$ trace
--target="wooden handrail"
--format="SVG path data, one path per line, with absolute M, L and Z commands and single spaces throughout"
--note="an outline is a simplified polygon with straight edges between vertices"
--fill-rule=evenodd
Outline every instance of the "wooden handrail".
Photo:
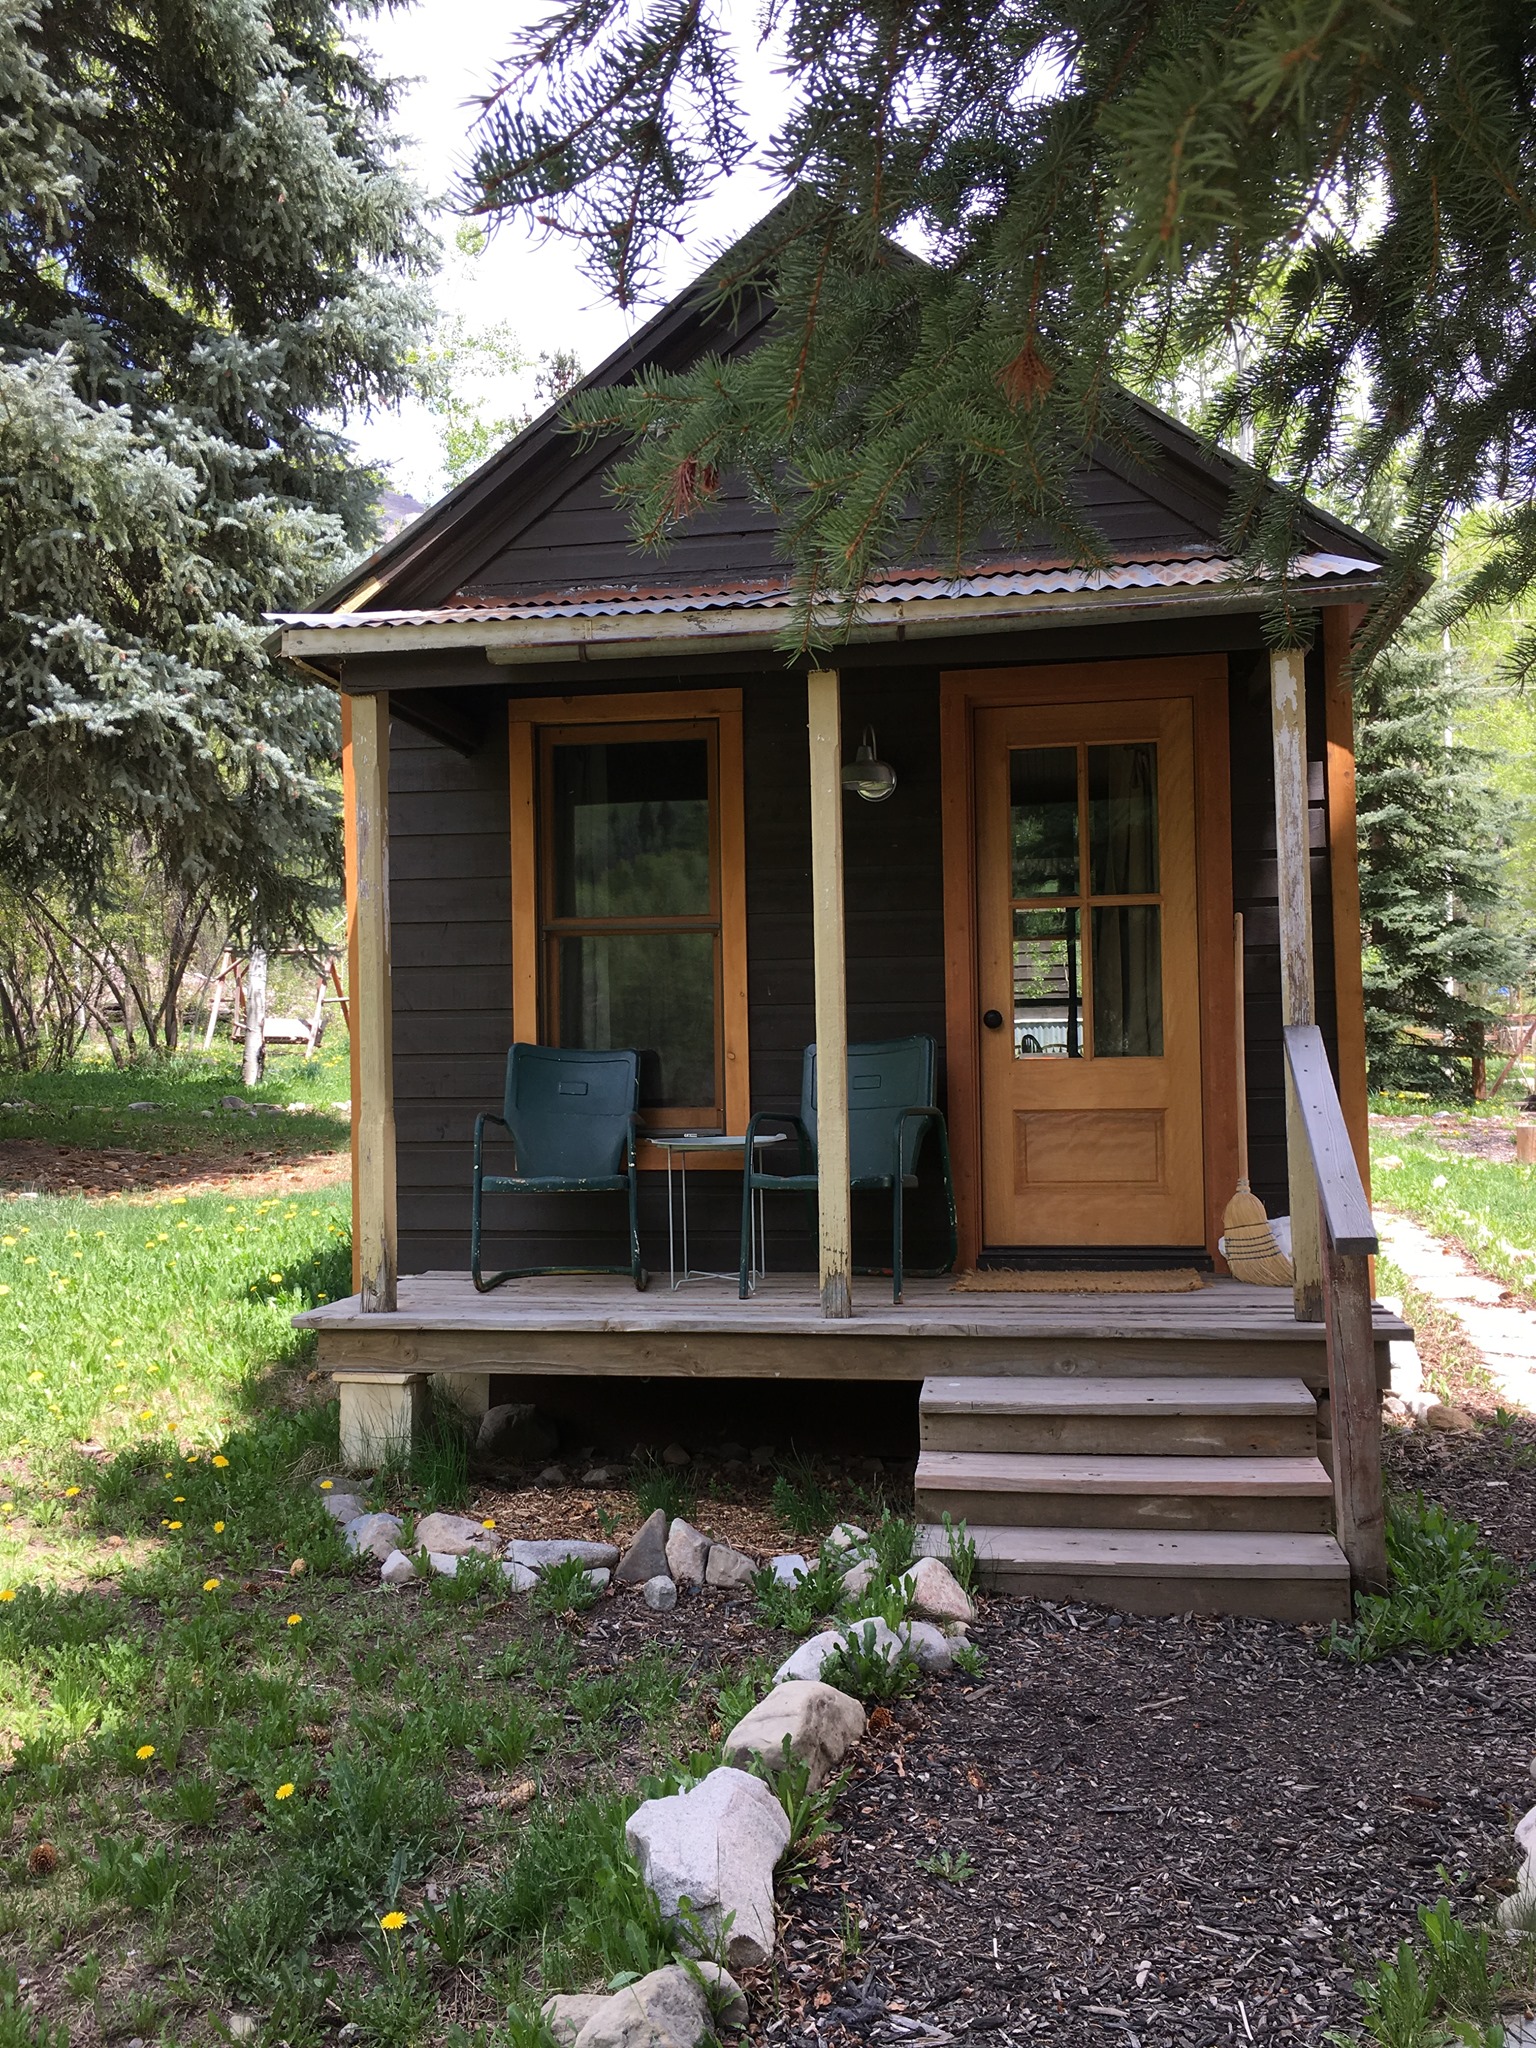
M 1315 1174 L 1321 1217 L 1328 1238 L 1337 1252 L 1350 1256 L 1374 1255 L 1379 1248 L 1371 1209 L 1362 1182 L 1320 1029 L 1314 1025 L 1292 1025 L 1284 1028 L 1285 1052 Z
M 1320 1230 L 1323 1304 L 1329 1381 L 1337 1539 L 1348 1560 L 1355 1589 L 1379 1592 L 1387 1582 L 1379 1404 L 1368 1256 L 1379 1248 L 1375 1227 L 1345 1123 L 1321 1033 L 1315 1025 L 1291 1025 L 1283 1030 L 1294 1101 L 1313 1165 Z

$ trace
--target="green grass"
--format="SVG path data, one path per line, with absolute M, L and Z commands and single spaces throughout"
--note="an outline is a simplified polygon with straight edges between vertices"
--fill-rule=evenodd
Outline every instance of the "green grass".
M 1442 1897 L 1433 1908 L 1420 1907 L 1418 1939 L 1401 1943 L 1395 1955 L 1380 1964 L 1374 1976 L 1356 1985 L 1364 2007 L 1365 2036 L 1330 2030 L 1325 2040 L 1339 2048 L 1364 2038 L 1384 2048 L 1499 2048 L 1506 2035 L 1499 2015 L 1526 2006 L 1536 1975 L 1536 1943 L 1527 1938 L 1511 1943 L 1494 1940 L 1488 1929 L 1458 1920 L 1448 1899 Z
M 1354 1622 L 1344 1630 L 1334 1623 L 1326 1648 L 1354 1662 L 1372 1661 L 1393 1653 L 1440 1654 L 1501 1642 L 1508 1632 L 1502 1613 L 1506 1596 L 1518 1580 L 1517 1572 L 1485 1544 L 1476 1525 L 1450 1515 L 1443 1507 L 1418 1495 L 1388 1499 L 1386 1519 L 1386 1543 L 1390 1583 L 1386 1595 L 1358 1597 Z
M 346 1145 L 350 1133 L 346 1103 L 350 1094 L 349 1050 L 344 1030 L 329 1030 L 321 1050 L 307 1063 L 298 1049 L 268 1048 L 265 1081 L 249 1093 L 242 1087 L 239 1049 L 220 1042 L 206 1055 L 195 1049 L 115 1068 L 104 1056 L 55 1072 L 0 1068 L 0 1106 L 0 1120 L 0 1139 L 31 1138 L 85 1147 L 129 1147 L 175 1151 L 248 1147 L 258 1132 L 263 1146 L 312 1150 Z M 310 1105 L 310 1115 L 254 1117 L 219 1107 L 224 1094 L 257 1103 Z M 141 1100 L 157 1104 L 154 1111 L 130 1111 L 128 1105 Z
M 1382 1206 L 1412 1218 L 1440 1237 L 1459 1241 L 1478 1268 L 1490 1274 L 1528 1302 L 1536 1303 L 1536 1167 L 1481 1159 L 1445 1152 L 1437 1146 L 1378 1132 L 1373 1163 L 1373 1195 Z

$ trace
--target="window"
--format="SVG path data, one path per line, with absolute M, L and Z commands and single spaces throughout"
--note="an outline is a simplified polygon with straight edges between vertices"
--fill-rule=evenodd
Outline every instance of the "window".
M 641 1112 L 656 1130 L 743 1129 L 748 1110 L 739 694 L 731 692 L 512 705 L 514 1031 L 519 1039 L 596 1048 L 633 1047 L 640 1055 Z

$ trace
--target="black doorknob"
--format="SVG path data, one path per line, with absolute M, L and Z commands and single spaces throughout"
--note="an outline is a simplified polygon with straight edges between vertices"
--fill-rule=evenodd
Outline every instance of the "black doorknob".
M 1002 1027 L 1004 1021 L 1003 1014 L 998 1010 L 994 1008 L 984 1011 L 982 1021 L 989 1030 L 996 1030 Z

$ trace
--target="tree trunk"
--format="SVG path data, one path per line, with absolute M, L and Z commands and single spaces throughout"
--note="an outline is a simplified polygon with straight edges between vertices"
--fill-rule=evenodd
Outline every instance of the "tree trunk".
M 258 1086 L 264 1075 L 265 1029 L 267 1006 L 267 955 L 261 947 L 253 946 L 249 959 L 245 993 L 245 1028 L 243 1062 L 243 1085 L 247 1088 Z

